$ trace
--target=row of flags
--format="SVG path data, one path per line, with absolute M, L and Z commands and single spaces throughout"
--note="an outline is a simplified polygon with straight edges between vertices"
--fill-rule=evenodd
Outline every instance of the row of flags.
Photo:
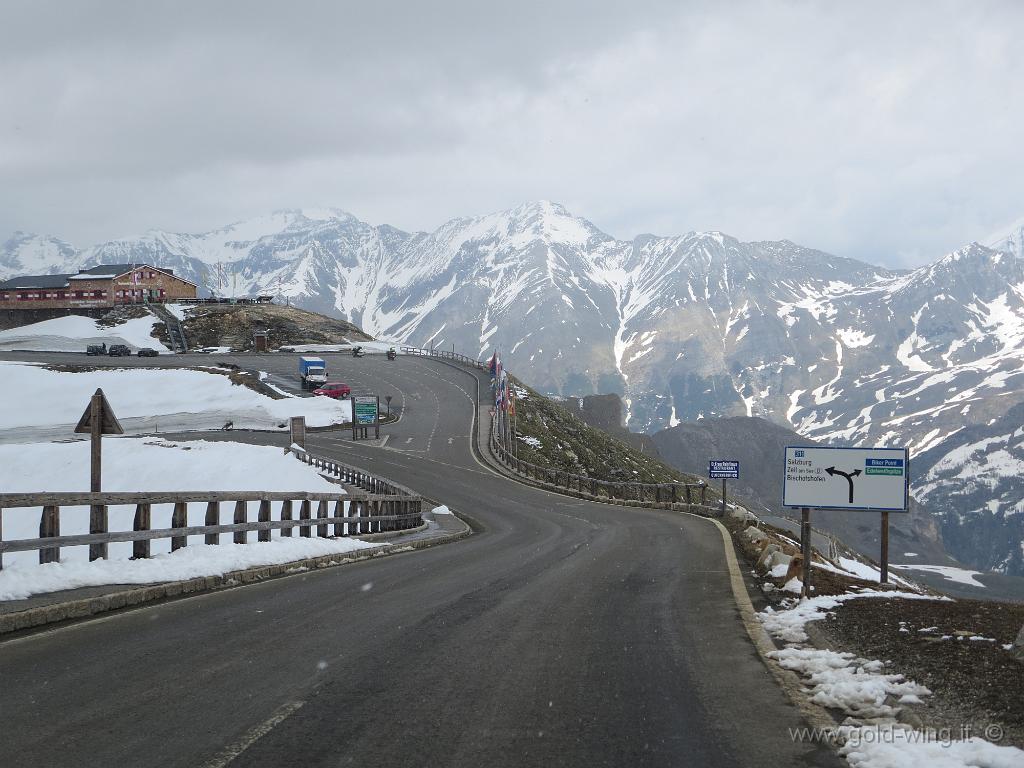
M 515 389 L 508 376 L 507 371 L 503 369 L 502 364 L 496 350 L 488 364 L 491 380 L 491 385 L 496 411 L 502 411 L 511 416 L 515 416 Z

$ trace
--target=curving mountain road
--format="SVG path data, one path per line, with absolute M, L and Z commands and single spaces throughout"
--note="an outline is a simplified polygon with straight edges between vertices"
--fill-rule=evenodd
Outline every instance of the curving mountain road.
M 536 490 L 495 474 L 477 461 L 470 446 L 475 380 L 467 373 L 430 360 L 366 358 L 351 364 L 341 378 L 391 394 L 402 415 L 384 448 L 354 444 L 336 432 L 314 433 L 307 442 L 311 450 L 375 469 L 475 519 L 479 532 L 453 544 L 151 606 L 0 643 L 0 766 L 340 766 L 820 766 L 838 762 L 829 750 L 792 741 L 788 731 L 803 724 L 758 657 L 737 614 L 719 531 L 707 521 L 683 515 L 591 503 Z M 292 357 L 259 357 L 258 368 L 279 364 L 290 369 Z M 232 438 L 284 443 L 283 435 L 236 435 Z

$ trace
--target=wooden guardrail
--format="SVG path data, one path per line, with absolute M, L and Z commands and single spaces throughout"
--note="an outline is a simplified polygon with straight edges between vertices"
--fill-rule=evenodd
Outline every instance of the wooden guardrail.
M 654 505 L 673 505 L 678 504 L 706 506 L 708 485 L 703 483 L 690 484 L 677 482 L 663 483 L 644 483 L 628 481 L 606 481 L 545 466 L 541 466 L 521 459 L 508 451 L 496 437 L 492 428 L 489 442 L 492 454 L 509 469 L 525 478 L 558 488 L 599 499 L 623 501 Z
M 671 507 L 676 506 L 698 511 L 707 507 L 707 497 L 708 487 L 706 483 L 665 483 L 655 484 L 624 481 L 607 481 L 535 464 L 520 459 L 509 452 L 496 437 L 492 420 L 488 447 L 492 454 L 507 468 L 524 478 L 538 482 L 557 490 L 563 489 L 570 493 L 601 500 L 630 502 L 642 505 Z M 401 346 L 402 354 L 436 358 L 462 364 L 480 370 L 487 370 L 487 363 L 461 354 L 439 350 L 430 350 L 406 346 Z
M 422 498 L 404 487 L 355 467 L 294 449 L 296 458 L 360 490 L 346 493 L 237 491 L 203 492 L 0 494 L 0 569 L 4 552 L 39 550 L 39 563 L 59 561 L 61 547 L 90 546 L 90 560 L 106 559 L 108 543 L 134 541 L 133 558 L 150 558 L 150 540 L 170 538 L 172 552 L 187 545 L 187 536 L 204 535 L 206 545 L 218 544 L 221 533 L 233 533 L 233 543 L 247 543 L 248 532 L 257 532 L 257 541 L 271 541 L 271 530 L 281 530 L 281 535 L 289 538 L 296 527 L 300 537 L 353 536 L 415 528 L 422 524 Z M 3 514 L 12 509 L 41 509 L 38 538 L 3 541 Z M 61 536 L 61 507 L 80 506 L 91 507 L 90 534 Z M 121 531 L 106 531 L 109 506 L 135 505 L 133 529 Z M 170 528 L 151 528 L 153 505 L 173 504 Z M 204 526 L 187 525 L 188 503 L 206 503 Z M 221 523 L 221 504 L 233 504 L 232 523 Z M 248 502 L 260 502 L 255 520 L 249 520 Z M 281 502 L 280 519 L 271 519 L 273 502 Z
M 483 370 L 487 368 L 487 363 L 467 356 L 460 353 L 450 352 L 438 349 L 433 350 L 407 346 L 401 346 L 399 349 L 403 354 L 410 355 L 436 358 L 456 362 L 478 369 Z

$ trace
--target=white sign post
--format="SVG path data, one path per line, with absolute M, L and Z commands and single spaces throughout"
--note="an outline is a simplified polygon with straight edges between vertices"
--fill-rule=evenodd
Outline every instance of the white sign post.
M 804 559 L 804 595 L 808 594 L 810 571 L 810 508 L 878 511 L 882 514 L 880 583 L 888 582 L 888 512 L 906 512 L 908 508 L 909 480 L 909 457 L 906 448 L 866 448 L 791 446 L 785 448 L 783 506 L 800 508 L 802 512 L 801 534 Z
M 726 485 L 727 479 L 739 479 L 739 461 L 735 460 L 715 460 L 709 460 L 709 479 L 722 479 L 722 513 L 723 519 L 726 514 L 727 508 L 727 487 Z

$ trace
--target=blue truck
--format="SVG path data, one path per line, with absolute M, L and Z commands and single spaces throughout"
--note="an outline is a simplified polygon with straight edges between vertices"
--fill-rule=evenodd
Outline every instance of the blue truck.
M 316 389 L 327 382 L 327 368 L 326 363 L 321 357 L 308 357 L 304 356 L 299 358 L 299 373 L 301 380 L 303 389 L 310 390 Z

